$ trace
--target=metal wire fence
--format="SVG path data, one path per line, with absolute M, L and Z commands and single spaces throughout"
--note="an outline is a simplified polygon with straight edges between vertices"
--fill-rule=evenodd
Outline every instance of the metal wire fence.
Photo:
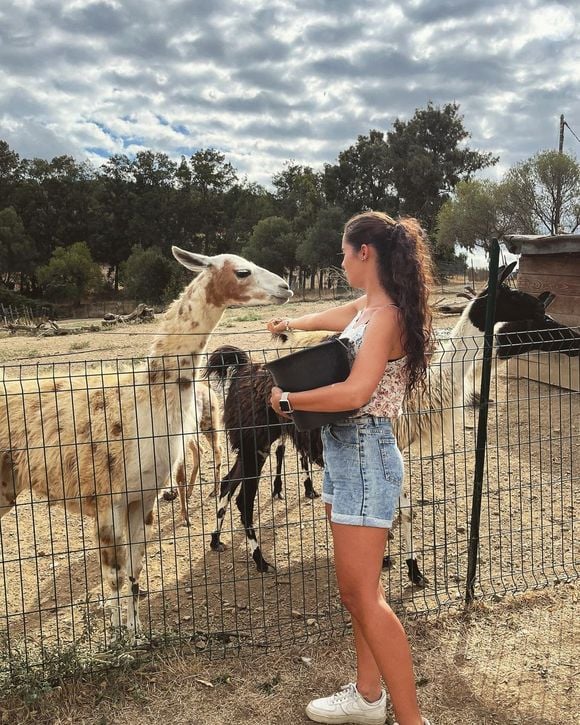
M 293 643 L 312 642 L 349 628 L 349 617 L 339 601 L 332 565 L 330 532 L 319 495 L 322 486 L 319 432 L 296 439 L 293 425 L 272 420 L 264 362 L 288 349 L 250 350 L 248 359 L 228 366 L 206 356 L 199 365 L 198 376 L 190 386 L 179 359 L 102 360 L 6 365 L 0 372 L 0 680 L 12 680 L 31 668 L 46 672 L 107 666 L 167 642 L 218 656 L 247 647 L 272 650 Z M 580 481 L 580 391 L 577 331 L 565 354 L 539 352 L 526 336 L 517 362 L 493 361 L 476 596 L 489 599 L 578 578 L 578 489 Z M 477 397 L 482 338 L 441 336 L 424 395 L 408 406 L 395 431 L 405 458 L 408 495 L 401 522 L 389 544 L 390 566 L 382 575 L 388 599 L 397 610 L 424 616 L 462 605 L 465 598 L 477 409 L 464 401 Z M 142 631 L 135 646 L 113 623 L 128 624 L 138 601 Z M 232 506 L 218 493 L 221 478 L 232 484 Z M 199 378 L 210 362 L 218 380 L 211 387 Z M 409 581 L 409 570 L 422 585 L 417 570 L 429 581 L 422 587 Z M 287 449 L 276 453 L 280 441 Z

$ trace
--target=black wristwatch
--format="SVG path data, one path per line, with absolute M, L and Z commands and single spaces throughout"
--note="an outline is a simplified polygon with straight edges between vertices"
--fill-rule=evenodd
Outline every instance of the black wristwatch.
M 294 412 L 292 407 L 288 398 L 289 392 L 283 392 L 280 397 L 279 406 L 282 412 L 287 413 L 285 414 L 290 414 Z

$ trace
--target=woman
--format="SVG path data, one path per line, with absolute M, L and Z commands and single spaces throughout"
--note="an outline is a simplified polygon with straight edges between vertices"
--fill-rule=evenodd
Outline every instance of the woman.
M 274 386 L 271 398 L 272 407 L 279 415 L 294 410 L 331 412 L 357 410 L 351 417 L 322 429 L 325 465 L 323 495 L 333 535 L 335 566 L 341 599 L 352 616 L 357 662 L 357 680 L 333 695 L 310 702 L 305 710 L 311 720 L 324 723 L 385 723 L 387 695 L 381 686 L 381 676 L 387 686 L 399 725 L 425 725 L 419 712 L 410 649 L 404 629 L 385 599 L 380 577 L 386 540 L 396 509 L 403 480 L 403 461 L 392 432 L 390 419 L 400 414 L 404 395 L 424 381 L 431 341 L 431 318 L 428 305 L 431 263 L 423 231 L 416 220 L 408 218 L 397 222 L 381 212 L 364 212 L 346 222 L 342 242 L 343 268 L 350 285 L 366 292 L 361 298 L 327 311 L 286 320 L 274 319 L 267 324 L 271 333 L 290 329 L 339 331 L 349 340 L 355 354 L 351 373 L 345 382 L 297 393 L 287 393 Z

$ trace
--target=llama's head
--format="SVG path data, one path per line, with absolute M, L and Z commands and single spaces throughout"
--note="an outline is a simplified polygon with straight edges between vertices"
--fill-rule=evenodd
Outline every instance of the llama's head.
M 544 292 L 538 297 L 512 288 L 505 283 L 517 263 L 513 263 L 499 269 L 494 324 L 498 349 L 497 353 L 500 358 L 508 358 L 532 350 L 549 350 L 563 352 L 569 355 L 578 355 L 580 346 L 578 332 L 562 324 L 547 314 L 546 310 L 556 296 L 548 292 Z M 480 332 L 484 332 L 488 290 L 486 286 L 468 305 L 466 311 L 470 321 Z
M 187 251 L 173 245 L 172 252 L 176 259 L 186 268 L 207 277 L 207 304 L 220 308 L 235 305 L 248 305 L 274 303 L 282 304 L 288 301 L 293 294 L 285 280 L 279 276 L 237 255 L 227 254 L 208 256 Z

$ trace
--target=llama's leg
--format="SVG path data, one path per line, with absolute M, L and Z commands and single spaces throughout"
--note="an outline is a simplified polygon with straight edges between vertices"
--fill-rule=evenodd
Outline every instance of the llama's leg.
M 125 504 L 104 500 L 99 503 L 96 522 L 98 543 L 100 556 L 103 587 L 108 589 L 108 594 L 103 592 L 106 598 L 105 608 L 110 610 L 114 637 L 119 635 L 122 622 L 121 611 L 121 592 L 125 583 L 127 554 L 125 538 L 127 523 L 127 510 Z
M 176 487 L 175 492 L 179 496 L 180 504 L 180 516 L 184 525 L 189 526 L 189 523 L 187 515 L 186 490 L 185 460 L 181 459 L 177 467 L 176 472 L 175 483 Z
M 211 549 L 218 552 L 223 552 L 225 548 L 224 544 L 221 542 L 220 537 L 228 506 L 233 495 L 243 480 L 243 467 L 241 457 L 239 454 L 233 466 L 221 483 L 220 496 L 218 503 L 217 520 L 216 528 L 211 536 Z
M 407 555 L 406 561 L 409 579 L 414 585 L 422 587 L 427 585 L 428 581 L 419 568 L 417 560 L 414 555 L 412 533 L 412 518 L 410 500 L 408 492 L 404 488 L 400 494 L 399 504 L 400 508 L 402 533 L 405 543 L 405 548 Z
M 191 455 L 191 470 L 189 482 L 185 487 L 185 481 L 178 491 L 180 491 L 181 513 L 183 524 L 190 527 L 190 523 L 188 511 L 188 501 L 192 494 L 194 484 L 196 480 L 199 471 L 200 455 L 199 447 L 196 441 L 192 438 L 189 442 L 189 448 Z
M 254 462 L 257 469 L 254 475 L 246 476 L 242 487 L 236 499 L 236 503 L 241 515 L 242 522 L 244 526 L 248 543 L 252 553 L 252 557 L 256 565 L 258 571 L 264 573 L 274 568 L 263 557 L 257 538 L 253 524 L 254 506 L 258 483 L 260 474 L 266 459 L 269 454 L 270 446 L 265 449 L 256 451 L 254 458 Z
M 210 497 L 216 497 L 220 488 L 222 460 L 222 437 L 221 432 L 213 429 L 205 430 L 203 432 L 212 452 L 214 471 L 214 487 L 210 493 Z
M 127 573 L 130 585 L 130 595 L 127 606 L 127 628 L 129 636 L 133 638 L 141 634 L 141 625 L 139 615 L 140 586 L 139 581 L 142 570 L 146 540 L 149 536 L 153 521 L 153 505 L 155 500 L 142 499 L 130 503 L 128 509 L 128 539 L 129 557 L 127 569 Z
M 275 452 L 276 460 L 276 473 L 273 485 L 272 497 L 281 500 L 283 499 L 282 490 L 283 486 L 281 473 L 285 454 L 285 445 L 282 441 L 277 447 Z
M 307 475 L 304 484 L 305 494 L 306 498 L 313 499 L 320 497 L 320 494 L 314 489 L 312 479 L 312 467 L 310 462 L 306 454 L 302 453 L 300 457 L 301 461 L 301 465 L 303 470 Z
M 21 489 L 17 484 L 18 478 L 11 461 L 8 453 L 2 453 L 0 456 L 0 519 L 12 509 L 16 501 L 16 499 Z

